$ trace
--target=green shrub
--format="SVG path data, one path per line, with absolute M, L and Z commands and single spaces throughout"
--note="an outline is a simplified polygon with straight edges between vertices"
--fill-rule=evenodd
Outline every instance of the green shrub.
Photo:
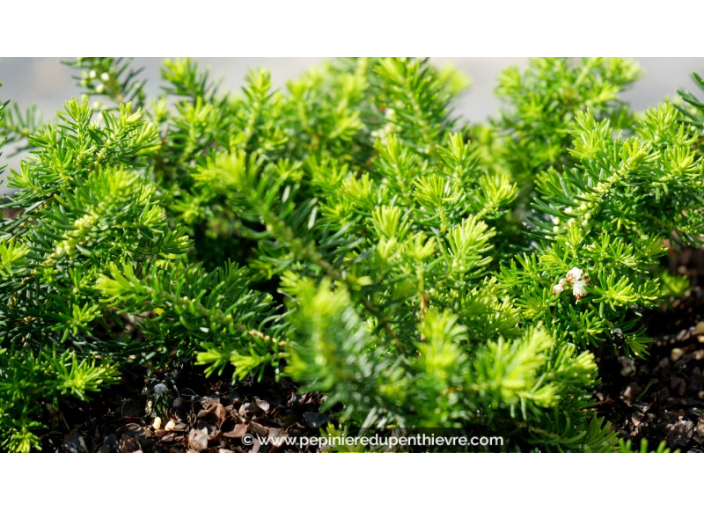
M 465 82 L 454 70 L 438 71 L 426 60 L 384 59 L 339 60 L 321 66 L 276 92 L 266 71 L 252 71 L 241 95 L 223 94 L 191 60 L 166 61 L 162 67 L 163 94 L 149 103 L 136 73 L 120 59 L 80 59 L 69 64 L 79 70 L 85 98 L 69 101 L 54 123 L 36 127 L 35 113 L 5 115 L 0 135 L 19 144 L 25 135 L 32 150 L 7 180 L 15 193 L 4 207 L 12 213 L 0 223 L 0 427 L 5 449 L 25 451 L 37 446 L 43 405 L 60 406 L 118 381 L 118 372 L 136 364 L 159 368 L 186 359 L 205 366 L 206 374 L 222 374 L 233 365 L 235 378 L 260 377 L 271 371 L 324 394 L 342 426 L 477 427 L 512 438 L 510 449 L 593 451 L 629 450 L 605 421 L 589 410 L 598 373 L 591 347 L 608 342 L 634 356 L 646 356 L 647 344 L 639 314 L 684 282 L 661 285 L 659 261 L 666 253 L 664 241 L 699 246 L 703 232 L 702 200 L 701 117 L 667 103 L 642 115 L 632 114 L 617 95 L 640 74 L 634 63 L 619 59 L 532 61 L 526 71 L 507 70 L 497 90 L 507 103 L 501 117 L 488 126 L 467 126 L 453 115 L 450 103 Z M 137 318 L 139 335 L 114 326 Z M 99 103 L 89 108 L 89 94 Z

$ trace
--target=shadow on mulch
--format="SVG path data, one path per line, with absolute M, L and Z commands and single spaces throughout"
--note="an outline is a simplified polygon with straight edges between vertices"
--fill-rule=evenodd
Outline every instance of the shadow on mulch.
M 317 435 L 319 428 L 327 423 L 329 417 L 319 412 L 321 395 L 313 393 L 297 394 L 295 386 L 286 381 L 276 382 L 265 377 L 261 382 L 246 381 L 235 386 L 225 384 L 223 379 L 206 379 L 200 371 L 185 370 L 164 375 L 157 379 L 145 379 L 137 374 L 126 375 L 120 385 L 104 392 L 99 399 L 67 411 L 65 415 L 54 412 L 50 407 L 47 411 L 60 430 L 71 430 L 67 433 L 53 432 L 44 437 L 44 451 L 80 453 L 85 452 L 125 453 L 132 452 L 301 452 L 316 451 L 316 447 L 299 447 L 297 442 L 288 446 L 284 438 Z M 281 438 L 278 445 L 262 445 L 258 438 Z M 152 416 L 161 415 L 163 419 Z

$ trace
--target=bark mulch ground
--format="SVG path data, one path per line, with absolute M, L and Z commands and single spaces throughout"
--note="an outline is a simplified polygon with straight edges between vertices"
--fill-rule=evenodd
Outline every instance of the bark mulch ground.
M 688 275 L 692 285 L 683 298 L 674 300 L 664 309 L 651 311 L 646 314 L 648 334 L 653 339 L 647 359 L 632 361 L 616 352 L 600 349 L 597 360 L 602 382 L 596 394 L 598 412 L 612 422 L 624 439 L 632 439 L 635 445 L 645 438 L 653 448 L 663 441 L 673 450 L 678 449 L 683 452 L 704 452 L 704 286 L 704 251 L 686 250 L 672 259 L 670 271 Z
M 71 452 L 264 452 L 309 451 L 307 447 L 302 450 L 296 445 L 262 445 L 256 437 L 282 438 L 318 435 L 319 428 L 327 424 L 328 416 L 320 413 L 321 398 L 319 394 L 309 393 L 298 394 L 294 386 L 286 381 L 277 383 L 265 377 L 261 382 L 248 381 L 232 386 L 219 379 L 207 379 L 198 371 L 184 370 L 154 378 L 146 378 L 133 374 L 124 378 L 121 385 L 103 392 L 101 398 L 58 414 L 50 408 L 57 428 L 69 431 L 49 433 L 44 439 L 44 451 Z M 250 445 L 242 441 L 246 433 L 255 438 Z M 169 416 L 163 420 L 152 416 L 156 414 Z

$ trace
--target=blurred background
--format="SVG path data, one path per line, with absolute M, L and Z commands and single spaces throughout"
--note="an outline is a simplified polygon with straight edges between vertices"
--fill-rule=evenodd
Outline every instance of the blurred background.
M 51 120 L 65 100 L 80 93 L 73 83 L 72 76 L 75 71 L 60 63 L 60 59 L 50 58 L 5 58 L 0 61 L 0 81 L 4 84 L 0 91 L 0 101 L 14 100 L 23 108 L 35 102 L 43 114 L 44 121 Z M 473 121 L 481 121 L 497 113 L 500 104 L 493 91 L 497 83 L 497 77 L 501 70 L 512 65 L 524 67 L 526 58 L 465 58 L 445 57 L 433 59 L 439 64 L 450 62 L 471 78 L 472 85 L 455 104 L 456 114 Z M 698 58 L 635 58 L 645 70 L 645 76 L 623 96 L 637 111 L 654 106 L 664 98 L 675 96 L 678 88 L 694 89 L 690 74 L 694 71 L 704 73 L 704 57 Z M 274 87 L 280 87 L 306 69 L 321 62 L 321 58 L 198 58 L 202 65 L 210 68 L 212 77 L 222 77 L 222 89 L 237 90 L 243 85 L 247 70 L 252 67 L 263 67 L 271 70 Z M 149 96 L 159 91 L 159 68 L 162 58 L 134 58 L 134 67 L 144 67 L 143 75 L 148 81 L 146 91 Z M 17 165 L 17 159 L 1 156 L 0 165 L 7 164 L 14 169 Z M 5 191 L 0 183 L 0 195 Z

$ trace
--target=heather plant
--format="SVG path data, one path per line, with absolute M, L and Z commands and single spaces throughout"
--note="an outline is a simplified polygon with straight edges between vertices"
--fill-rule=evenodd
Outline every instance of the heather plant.
M 570 148 L 573 140 L 572 125 L 578 114 L 587 111 L 597 120 L 609 120 L 611 127 L 618 130 L 631 128 L 634 118 L 627 105 L 619 99 L 619 94 L 631 86 L 641 74 L 641 70 L 633 61 L 619 58 L 583 58 L 577 66 L 567 58 L 538 58 L 530 61 L 526 70 L 522 72 L 516 67 L 510 67 L 500 75 L 497 93 L 504 103 L 497 125 L 504 135 L 503 160 L 517 182 L 530 184 L 537 174 L 552 167 L 559 171 L 571 162 Z
M 162 65 L 163 93 L 149 101 L 137 70 L 121 59 L 81 59 L 71 62 L 85 97 L 68 101 L 55 122 L 39 126 L 35 112 L 6 114 L 0 125 L 0 137 L 29 152 L 7 181 L 13 190 L 0 229 L 0 397 L 0 422 L 5 449 L 25 451 L 37 446 L 47 408 L 67 405 L 119 380 L 119 373 L 141 365 L 154 371 L 185 362 L 202 365 L 209 376 L 290 378 L 307 391 L 321 392 L 338 428 L 436 427 L 484 430 L 509 438 L 508 450 L 612 451 L 632 449 L 590 408 L 599 372 L 592 349 L 604 345 L 633 357 L 648 355 L 641 313 L 688 287 L 686 280 L 669 276 L 658 267 L 668 245 L 700 246 L 702 236 L 701 103 L 685 95 L 692 110 L 667 104 L 636 115 L 617 96 L 640 75 L 636 65 L 624 59 L 535 60 L 524 71 L 508 70 L 497 89 L 506 102 L 501 116 L 488 125 L 469 125 L 453 114 L 452 100 L 468 82 L 453 69 L 438 70 L 426 59 L 346 59 L 329 62 L 274 91 L 267 71 L 251 71 L 240 95 L 224 92 L 191 60 L 168 60 Z

